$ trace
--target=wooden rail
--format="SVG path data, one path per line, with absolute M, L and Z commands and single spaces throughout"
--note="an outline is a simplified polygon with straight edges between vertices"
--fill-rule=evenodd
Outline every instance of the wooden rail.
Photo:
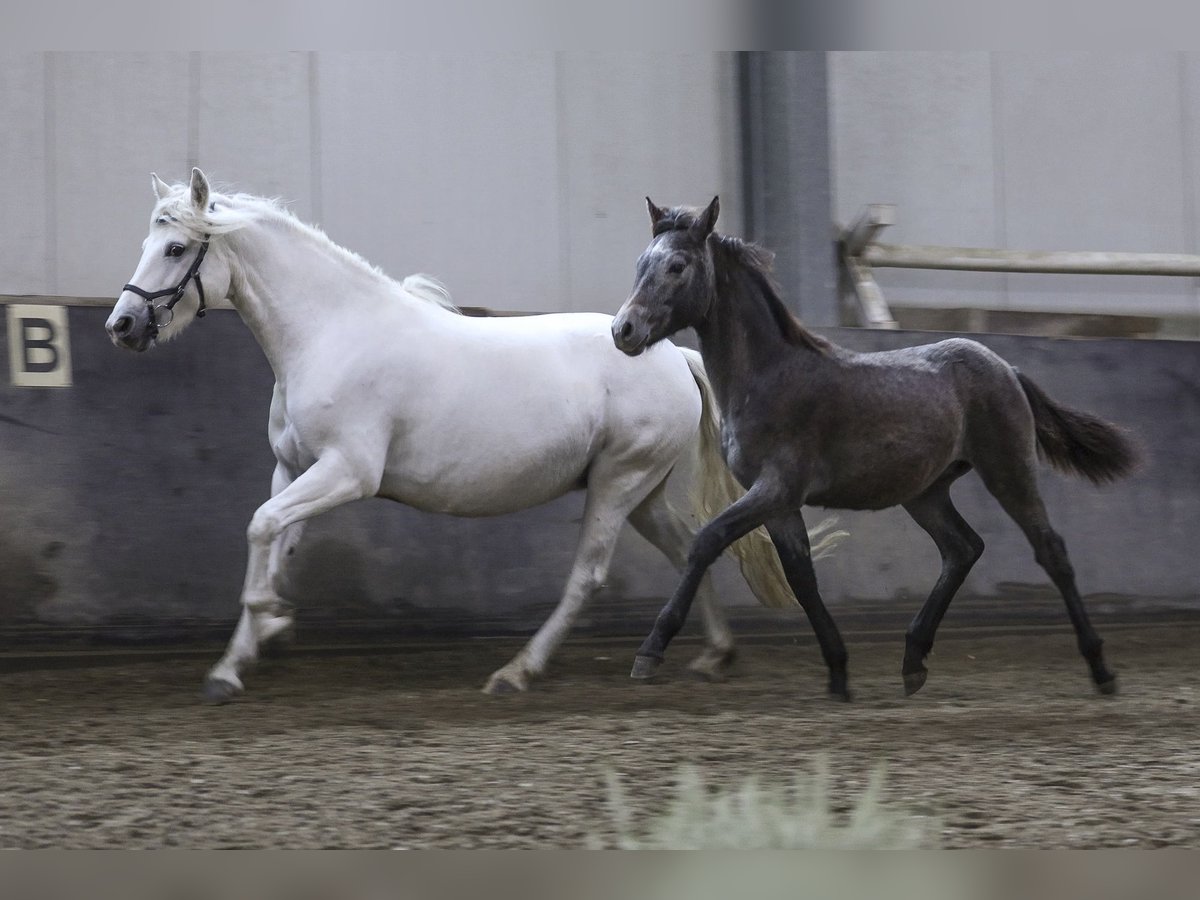
M 1125 275 L 1200 277 L 1200 256 L 1187 254 L 1075 251 L 1033 251 L 925 245 L 899 245 L 878 243 L 875 238 L 882 229 L 896 223 L 896 207 L 889 204 L 874 204 L 865 208 L 852 225 L 842 230 L 838 241 L 843 301 L 852 308 L 860 326 L 879 328 L 897 327 L 871 269 L 875 267 L 1014 273 Z
M 1066 274 L 1144 275 L 1200 277 L 1200 256 L 1180 254 L 1072 251 L 1020 251 L 977 248 L 880 244 L 876 243 L 865 248 L 858 257 L 863 263 L 875 267 L 910 268 L 991 272 Z

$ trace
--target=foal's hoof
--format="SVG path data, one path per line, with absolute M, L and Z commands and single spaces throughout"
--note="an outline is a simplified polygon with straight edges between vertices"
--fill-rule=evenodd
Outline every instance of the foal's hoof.
M 630 674 L 631 678 L 637 680 L 648 680 L 652 678 L 663 661 L 658 658 L 647 656 L 637 655 Z
M 828 693 L 832 699 L 847 703 L 852 701 L 852 694 L 848 686 L 847 678 L 844 672 L 831 674 L 828 689 Z
M 224 704 L 233 699 L 240 691 L 239 687 L 228 681 L 217 678 L 210 678 L 205 681 L 202 691 L 204 700 L 213 704 Z
M 924 685 L 927 679 L 927 670 L 922 669 L 917 671 L 903 673 L 904 688 L 906 696 L 911 696 L 920 690 Z
M 1114 674 L 1108 680 L 1100 682 L 1096 684 L 1097 689 L 1101 694 L 1110 696 L 1118 694 L 1117 678 Z

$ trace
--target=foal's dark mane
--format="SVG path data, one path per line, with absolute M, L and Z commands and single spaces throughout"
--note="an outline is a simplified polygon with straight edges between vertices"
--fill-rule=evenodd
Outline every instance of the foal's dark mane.
M 752 289 L 762 297 L 787 343 L 829 356 L 834 346 L 827 340 L 804 327 L 788 308 L 782 298 L 780 288 L 772 273 L 774 253 L 767 249 L 734 236 L 713 233 L 709 238 L 717 268 L 718 290 L 724 285 L 734 295 L 731 299 L 732 303 L 752 302 L 752 298 L 738 295 Z
M 805 328 L 787 307 L 781 296 L 781 290 L 773 274 L 774 253 L 769 249 L 734 236 L 712 232 L 707 239 L 714 260 L 719 291 L 732 294 L 732 303 L 753 302 L 753 297 L 742 297 L 748 292 L 753 291 L 762 297 L 786 342 L 824 355 L 831 355 L 834 344 Z M 687 231 L 696 223 L 698 211 L 687 207 L 677 207 L 669 210 L 653 227 L 654 236 L 670 231 Z

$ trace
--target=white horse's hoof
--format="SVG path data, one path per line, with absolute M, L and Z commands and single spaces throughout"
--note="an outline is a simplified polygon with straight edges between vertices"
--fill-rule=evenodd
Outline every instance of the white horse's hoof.
M 504 668 L 494 673 L 488 680 L 483 690 L 486 695 L 499 696 L 524 692 L 528 690 L 528 679 L 525 673 L 519 670 L 515 671 L 509 671 Z
M 217 704 L 227 703 L 242 691 L 242 687 L 227 680 L 215 677 L 210 677 L 205 680 L 202 693 L 205 700 L 210 703 Z
M 728 672 L 736 656 L 736 651 L 732 648 L 723 650 L 710 647 L 703 652 L 688 665 L 688 671 L 694 675 L 711 682 L 721 682 L 726 680 Z
M 630 679 L 647 681 L 652 678 L 662 662 L 661 658 L 647 656 L 637 655 L 632 669 L 630 675 Z
M 260 643 L 275 640 L 283 640 L 285 635 L 291 636 L 293 632 L 294 619 L 290 616 L 285 615 L 258 619 L 255 623 L 257 637 Z

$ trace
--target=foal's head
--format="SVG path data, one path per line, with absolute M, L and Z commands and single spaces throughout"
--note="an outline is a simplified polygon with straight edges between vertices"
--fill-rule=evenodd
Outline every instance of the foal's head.
M 719 202 L 716 196 L 704 210 L 682 207 L 661 209 L 646 197 L 652 225 L 652 240 L 637 262 L 635 284 L 631 294 L 614 319 L 612 332 L 615 345 L 628 355 L 637 355 L 654 343 L 682 329 L 697 325 L 705 318 L 713 301 L 716 286 L 713 256 L 708 244 L 719 214 Z
M 170 339 L 179 333 L 195 318 L 203 315 L 204 304 L 223 300 L 229 292 L 232 273 L 224 253 L 208 251 L 213 228 L 210 218 L 215 206 L 206 177 L 198 168 L 193 168 L 189 185 L 170 186 L 152 174 L 152 185 L 157 201 L 152 214 L 149 234 L 143 243 L 142 255 L 130 283 L 125 286 L 106 323 L 106 329 L 114 345 L 139 352 L 145 350 L 158 340 Z

